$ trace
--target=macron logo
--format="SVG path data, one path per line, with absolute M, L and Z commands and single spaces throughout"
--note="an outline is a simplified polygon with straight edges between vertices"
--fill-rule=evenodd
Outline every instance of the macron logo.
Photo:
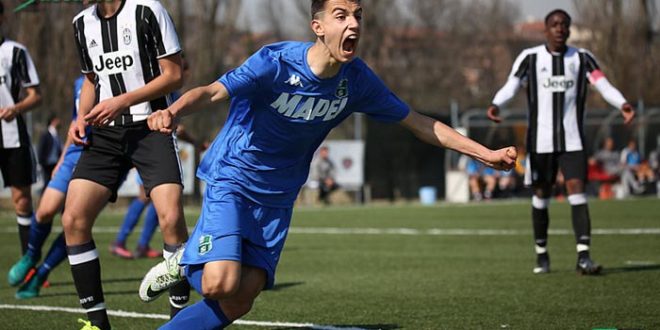
M 301 77 L 295 74 L 292 74 L 289 79 L 286 80 L 285 83 L 288 84 L 292 86 L 303 87 L 303 85 L 301 81 Z

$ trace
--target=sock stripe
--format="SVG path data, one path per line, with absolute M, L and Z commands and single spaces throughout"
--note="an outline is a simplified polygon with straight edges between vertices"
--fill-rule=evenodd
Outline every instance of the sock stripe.
M 550 199 L 546 198 L 540 198 L 534 195 L 532 198 L 532 206 L 537 209 L 543 210 L 548 208 L 550 201 Z
M 581 194 L 575 194 L 569 195 L 567 199 L 568 199 L 569 204 L 574 206 L 578 205 L 582 205 L 587 203 L 587 199 L 585 194 L 583 193 L 579 193 Z
M 583 244 L 577 244 L 577 252 L 589 251 L 590 248 L 589 245 Z
M 89 251 L 77 254 L 69 255 L 68 258 L 70 265 L 76 265 L 88 262 L 99 258 L 98 251 L 95 249 Z
M 174 301 L 174 297 L 170 297 L 169 300 L 171 306 L 175 308 L 183 309 L 187 305 L 188 301 L 188 299 L 184 300 L 183 303 L 178 303 Z
M 29 216 L 24 216 L 16 215 L 16 217 L 18 225 L 23 226 L 30 226 L 31 224 L 31 215 Z
M 98 311 L 107 309 L 106 308 L 106 304 L 105 306 L 104 302 L 100 302 L 102 303 L 99 303 L 90 308 L 84 310 L 88 313 Z
M 543 246 L 535 245 L 535 250 L 536 254 L 540 254 L 547 253 L 547 248 Z

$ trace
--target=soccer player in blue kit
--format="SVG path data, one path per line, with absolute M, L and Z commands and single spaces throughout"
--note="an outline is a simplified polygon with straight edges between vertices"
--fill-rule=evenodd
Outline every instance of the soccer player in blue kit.
M 52 244 L 42 264 L 37 268 L 35 273 L 26 283 L 22 282 L 28 273 L 37 263 L 41 259 L 42 247 L 51 231 L 53 218 L 61 210 L 64 205 L 66 195 L 73 171 L 84 147 L 73 144 L 71 138 L 67 138 L 64 151 L 53 172 L 53 176 L 43 194 L 36 212 L 33 216 L 31 223 L 27 251 L 19 261 L 11 267 L 8 276 L 9 284 L 13 286 L 23 283 L 15 295 L 16 299 L 25 299 L 37 297 L 41 287 L 46 280 L 50 272 L 67 257 L 66 246 L 63 234 L 59 235 Z M 72 121 L 70 125 L 75 125 L 79 103 L 81 89 L 83 81 L 82 75 L 74 83 L 74 97 L 72 111 Z
M 354 112 L 363 112 L 380 121 L 400 123 L 425 142 L 459 151 L 497 169 L 508 169 L 514 166 L 517 151 L 512 147 L 493 151 L 463 136 L 438 121 L 413 111 L 393 94 L 356 54 L 361 32 L 362 7 L 359 0 L 313 0 L 311 28 L 317 37 L 315 43 L 285 42 L 265 46 L 238 68 L 227 73 L 210 85 L 192 89 L 167 109 L 152 113 L 147 121 L 151 129 L 170 134 L 177 118 L 231 98 L 229 118 L 199 166 L 197 174 L 207 185 L 200 217 L 184 251 L 153 267 L 145 276 L 140 286 L 140 298 L 149 302 L 185 276 L 204 299 L 181 311 L 160 329 L 221 329 L 247 313 L 260 292 L 273 286 L 275 272 L 289 227 L 294 200 L 307 178 L 313 154 L 330 130 Z

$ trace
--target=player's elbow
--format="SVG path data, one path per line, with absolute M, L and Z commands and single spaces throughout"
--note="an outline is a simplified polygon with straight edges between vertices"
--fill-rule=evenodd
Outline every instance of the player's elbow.
M 42 104 L 42 95 L 40 89 L 37 87 L 32 89 L 28 92 L 28 94 L 31 100 L 30 103 L 31 103 L 31 107 L 36 107 Z
M 183 75 L 181 71 L 182 70 L 172 70 L 174 71 L 169 74 L 170 80 L 173 90 L 177 90 L 182 88 L 183 86 Z

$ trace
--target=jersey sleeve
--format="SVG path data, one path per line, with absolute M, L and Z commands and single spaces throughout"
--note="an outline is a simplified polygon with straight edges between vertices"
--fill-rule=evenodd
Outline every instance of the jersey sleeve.
M 620 91 L 613 86 L 601 70 L 594 56 L 588 51 L 582 49 L 583 63 L 588 80 L 610 105 L 620 110 L 627 101 Z
M 84 16 L 81 16 L 73 22 L 74 38 L 75 47 L 76 47 L 81 67 L 81 73 L 89 73 L 93 72 L 93 64 L 88 52 L 86 40 L 84 33 Z
M 407 104 L 402 101 L 392 92 L 388 89 L 379 77 L 365 64 L 363 64 L 361 77 L 358 81 L 357 88 L 361 89 L 359 94 L 360 100 L 355 111 L 364 113 L 376 120 L 386 122 L 397 122 L 402 120 L 409 114 L 410 110 Z
M 506 83 L 496 94 L 492 102 L 495 106 L 501 107 L 510 101 L 515 95 L 525 79 L 526 81 L 529 70 L 530 60 L 527 52 L 523 52 L 515 59 L 513 66 Z
M 156 49 L 156 57 L 159 59 L 175 54 L 181 51 L 181 48 L 175 26 L 169 14 L 159 1 L 154 1 L 154 5 L 147 7 L 142 7 L 142 12 L 138 13 L 146 24 L 148 24 L 151 35 L 150 36 Z
M 226 73 L 217 80 L 224 85 L 231 97 L 241 96 L 245 96 L 255 92 L 269 80 L 272 81 L 274 73 L 277 69 L 277 60 L 272 56 L 270 51 L 266 48 L 262 48 L 245 61 L 242 65 Z
M 30 87 L 39 85 L 39 78 L 35 67 L 31 57 L 28 51 L 24 48 L 16 47 L 14 49 L 13 60 L 14 62 L 12 67 L 17 68 L 18 76 L 20 80 L 22 87 Z

